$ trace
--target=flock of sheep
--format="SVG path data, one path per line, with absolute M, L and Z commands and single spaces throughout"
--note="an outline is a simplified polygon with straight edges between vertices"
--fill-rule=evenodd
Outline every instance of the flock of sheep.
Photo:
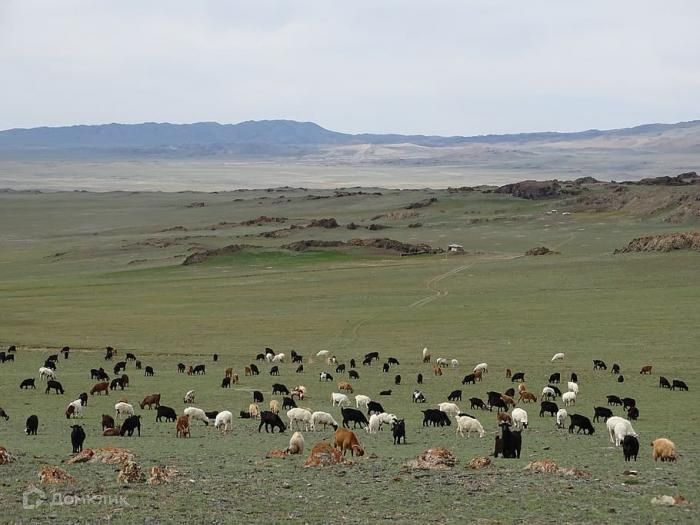
M 265 394 L 253 390 L 253 402 L 237 416 L 244 419 L 259 419 L 258 431 L 296 429 L 285 452 L 295 455 L 304 451 L 304 432 L 313 432 L 332 427 L 335 432 L 333 443 L 344 452 L 360 455 L 364 452 L 357 437 L 348 427 L 364 429 L 368 434 L 376 434 L 385 426 L 391 428 L 394 444 L 407 441 L 405 419 L 386 411 L 379 402 L 366 395 L 356 394 L 352 401 L 353 385 L 348 381 L 339 381 L 338 392 L 332 392 L 329 400 L 331 408 L 340 410 L 341 423 L 327 410 L 310 410 L 296 404 L 309 399 L 307 386 L 299 385 L 290 390 L 280 382 L 273 385 L 272 394 L 284 396 L 282 400 L 270 399 L 267 411 L 259 409 Z M 517 389 L 519 396 L 515 402 L 515 387 L 504 392 L 488 391 L 486 402 L 478 397 L 469 398 L 470 408 L 492 412 L 496 408 L 496 420 L 502 431 L 495 439 L 494 456 L 520 457 L 522 434 L 529 426 L 528 410 L 516 404 L 537 402 L 537 396 L 527 389 L 524 372 L 513 373 L 508 368 L 506 376 Z M 585 415 L 569 413 L 575 406 L 580 391 L 577 373 L 572 373 L 565 392 L 560 391 L 561 373 L 552 373 L 540 394 L 540 418 L 549 415 L 555 418 L 557 428 L 564 428 L 568 419 L 570 432 L 593 435 L 596 427 Z M 179 416 L 173 408 L 160 404 L 160 394 L 149 394 L 140 404 L 140 409 L 156 407 L 156 421 L 176 422 L 176 437 L 189 437 L 192 424 L 199 422 L 207 427 L 211 421 L 216 429 L 225 432 L 233 430 L 234 413 L 229 410 L 207 412 L 195 406 L 196 391 L 190 389 L 182 398 L 186 406 Z M 626 417 L 615 416 L 608 407 L 596 406 L 593 421 L 604 420 L 610 441 L 616 447 L 622 447 L 625 460 L 636 460 L 639 452 L 639 436 L 631 424 L 640 416 L 634 399 L 608 396 L 608 405 L 622 405 Z M 461 410 L 456 402 L 462 400 L 462 390 L 454 390 L 434 408 L 423 410 L 423 427 L 451 426 L 451 417 L 456 423 L 456 433 L 460 436 L 475 434 L 484 438 L 486 431 L 478 418 Z M 115 416 L 102 415 L 102 429 L 105 436 L 141 434 L 141 417 L 125 398 L 114 404 Z M 125 359 L 114 366 L 115 378 L 110 382 L 105 368 L 91 369 L 91 378 L 100 380 L 90 390 L 90 395 L 109 394 L 108 390 L 124 389 L 129 386 L 129 378 L 124 372 L 127 361 L 133 361 L 136 369 L 142 369 L 134 354 L 127 354 Z M 324 349 L 314 357 L 327 367 L 336 367 L 319 372 L 319 382 L 334 381 L 330 371 L 359 380 L 355 359 L 350 360 L 348 368 Z M 39 369 L 39 377 L 46 382 L 46 392 L 65 393 L 57 377 L 58 354 L 53 354 Z M 666 437 L 652 441 L 653 460 L 676 461 L 676 445 Z M 270 365 L 270 376 L 278 376 L 287 356 L 268 348 L 255 359 Z M 437 358 L 434 362 L 425 348 L 422 357 L 423 363 L 431 363 L 436 378 L 443 375 L 442 369 L 460 367 L 456 359 Z M 70 419 L 81 418 L 89 397 L 86 392 L 67 405 L 65 417 Z M 488 363 L 480 363 L 462 381 L 462 385 L 475 385 L 487 379 Z M 82 425 L 72 425 L 71 437 L 74 453 L 79 452 L 86 437 Z M 416 375 L 417 388 L 412 393 L 412 401 L 423 405 L 428 401 L 425 393 L 419 389 L 423 383 L 423 374 Z M 180 362 L 177 372 L 190 375 L 206 375 L 205 364 L 188 368 Z M 663 376 L 658 381 L 661 388 L 689 390 L 684 381 L 674 379 L 672 384 Z M 313 363 L 292 350 L 291 360 L 299 374 L 304 372 L 304 365 Z M 226 389 L 242 381 L 229 367 L 221 386 Z M 33 413 L 27 419 L 26 434 L 37 435 L 38 417 Z M 0 352 L 0 362 L 13 361 L 18 349 L 12 345 L 6 352 Z M 371 371 L 372 363 L 379 360 L 379 352 L 369 352 L 361 362 Z M 244 366 L 244 376 L 259 375 L 258 365 Z M 390 357 L 382 367 L 383 374 L 400 362 Z M 33 377 L 21 381 L 21 389 L 36 388 Z M 109 346 L 104 361 L 112 361 L 118 354 Z M 607 370 L 606 364 L 596 358 L 593 370 Z M 619 382 L 625 381 L 616 363 L 612 369 Z M 652 367 L 646 364 L 639 373 L 650 376 Z M 565 354 L 556 353 L 551 362 L 564 360 Z M 61 352 L 67 360 L 71 349 L 65 346 Z M 146 367 L 145 376 L 154 376 L 154 368 Z M 394 385 L 401 385 L 402 378 L 398 374 L 394 376 Z M 391 396 L 393 390 L 382 390 L 380 396 Z M 287 424 L 280 417 L 281 410 L 286 410 Z M 0 417 L 9 418 L 6 412 L 0 408 Z M 563 404 L 562 409 L 555 403 L 558 397 Z

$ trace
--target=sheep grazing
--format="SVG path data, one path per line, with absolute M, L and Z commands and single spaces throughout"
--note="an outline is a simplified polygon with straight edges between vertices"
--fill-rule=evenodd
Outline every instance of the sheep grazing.
M 260 415 L 261 421 L 258 428 L 258 432 L 261 432 L 262 427 L 265 426 L 266 433 L 270 432 L 270 427 L 273 434 L 275 428 L 278 428 L 280 433 L 284 433 L 286 426 L 278 415 L 268 411 L 263 411 Z
M 289 445 L 285 451 L 288 454 L 302 454 L 304 449 L 305 441 L 302 433 L 296 430 L 290 438 Z
M 485 433 L 483 427 L 479 421 L 469 416 L 456 416 L 457 426 L 457 434 L 464 438 L 464 433 L 466 430 L 468 438 L 470 433 L 474 432 L 479 434 L 479 437 L 484 437 Z
M 447 396 L 447 400 L 451 402 L 454 401 L 461 401 L 462 399 L 462 390 L 454 390 Z
M 385 411 L 383 407 L 380 403 L 374 401 L 370 401 L 367 405 L 367 409 L 368 415 L 375 413 L 379 414 Z
M 542 401 L 541 404 L 540 417 L 544 416 L 545 412 L 546 413 L 553 417 L 559 409 L 555 403 L 547 401 Z
M 363 395 L 356 395 L 355 398 L 356 408 L 361 408 L 366 410 L 368 404 L 371 400 L 369 396 Z
M 525 379 L 525 373 L 523 372 L 517 372 L 511 375 L 511 382 L 523 382 Z
M 476 373 L 477 371 L 481 371 L 483 373 L 487 373 L 488 371 L 488 364 L 486 363 L 479 363 L 474 367 L 473 372 Z
M 617 416 L 613 416 L 607 420 L 606 425 L 611 443 L 612 443 L 618 448 L 622 443 L 626 435 L 631 435 L 638 438 L 638 434 L 634 430 L 630 422 L 627 420 Z
M 575 405 L 576 401 L 576 393 L 574 392 L 568 391 L 570 392 L 565 392 L 562 396 L 562 402 L 563 400 L 565 406 L 568 406 Z
M 598 422 L 600 418 L 603 418 L 604 422 L 607 422 L 608 419 L 613 416 L 613 411 L 606 407 L 602 407 L 598 406 L 594 408 L 594 414 L 593 421 Z
M 27 418 L 25 426 L 25 433 L 28 435 L 37 435 L 38 425 L 38 416 L 32 415 Z
M 33 378 L 27 378 L 29 379 L 24 379 L 21 383 L 19 388 L 22 389 L 30 389 L 28 388 L 36 389 L 35 383 L 35 379 Z
M 551 362 L 553 362 L 559 360 L 563 360 L 565 356 L 565 354 L 560 352 L 561 353 L 557 353 L 551 358 Z
M 597 360 L 593 360 L 593 370 L 607 370 L 607 366 L 604 361 L 595 359 Z
M 426 402 L 426 398 L 423 392 L 419 390 L 414 390 L 412 394 L 412 401 L 415 403 L 424 403 Z
M 280 411 L 280 404 L 278 400 L 277 400 L 272 399 L 269 403 L 269 410 L 277 415 Z
M 349 399 L 346 394 L 340 393 L 331 393 L 331 396 L 332 406 L 339 406 L 339 407 L 345 404 L 348 406 L 351 404 Z
M 572 381 L 569 381 L 567 384 L 568 390 L 577 394 L 579 393 L 579 387 L 577 383 Z
M 448 415 L 446 413 L 436 409 L 429 409 L 422 411 L 424 415 L 423 422 L 423 426 L 429 426 L 431 425 L 435 427 L 438 426 L 442 427 L 445 426 L 451 426 L 451 422 Z
M 461 411 L 459 407 L 455 404 L 446 402 L 447 403 L 441 403 L 438 405 L 438 409 L 443 412 L 455 418 Z
M 173 408 L 161 405 L 157 409 L 156 422 L 161 422 L 162 418 L 164 418 L 169 422 L 174 422 L 178 419 L 175 411 Z
M 570 417 L 569 433 L 573 433 L 575 428 L 579 428 L 576 432 L 577 434 L 582 431 L 588 435 L 592 435 L 595 431 L 595 430 L 591 422 L 587 417 L 577 414 L 572 414 Z
M 195 400 L 195 396 L 196 392 L 193 390 L 189 390 L 185 395 L 183 399 L 184 403 L 189 404 L 194 402 Z
M 340 428 L 335 431 L 333 448 L 340 448 L 344 457 L 348 450 L 350 451 L 352 456 L 364 456 L 364 450 L 361 446 L 354 432 L 343 428 Z
M 501 438 L 503 454 L 503 458 L 520 458 L 522 446 L 522 440 L 521 431 L 511 431 L 508 424 L 501 424 L 502 433 Z
M 184 438 L 186 437 L 190 437 L 190 432 L 189 417 L 185 415 L 178 417 L 176 423 L 176 437 L 180 437 Z
M 82 426 L 78 425 L 71 425 L 71 440 L 73 453 L 76 454 L 83 450 L 83 445 L 86 435 Z
M 311 423 L 311 430 L 315 431 L 320 429 L 320 425 L 324 425 L 323 426 L 324 431 L 328 425 L 332 426 L 334 430 L 337 430 L 338 425 L 334 418 L 329 413 L 320 411 L 312 412 Z
M 365 415 L 360 411 L 356 409 L 348 408 L 341 408 L 341 413 L 343 417 L 342 426 L 345 428 L 349 428 L 349 422 L 353 422 L 353 428 L 356 428 L 359 423 L 361 428 L 369 424 L 367 419 Z
M 127 403 L 123 402 L 119 402 L 114 405 L 115 411 L 115 418 L 119 420 L 119 417 L 123 415 L 128 417 L 134 415 L 134 410 L 133 406 Z
M 192 420 L 198 420 L 202 422 L 207 426 L 209 425 L 209 420 L 206 414 L 203 410 L 196 407 L 188 407 L 183 411 L 183 415 L 188 416 Z
M 352 394 L 353 392 L 353 388 L 351 384 L 347 382 L 339 382 L 337 386 L 340 391 Z
M 129 437 L 133 437 L 134 430 L 138 430 L 138 435 L 140 438 L 140 423 L 141 415 L 137 416 L 129 416 L 123 423 L 120 428 L 119 435 L 123 437 L 127 432 Z
M 151 409 L 154 404 L 156 409 L 160 406 L 160 400 L 161 396 L 159 392 L 158 393 L 145 396 L 143 400 L 141 401 L 139 405 L 142 410 L 147 406 L 149 410 Z
M 634 407 L 630 407 L 627 411 L 627 419 L 631 421 L 635 421 L 638 419 L 639 415 L 639 410 L 636 406 Z
M 556 373 L 552 373 L 549 377 L 549 383 L 560 383 L 561 381 L 561 373 L 557 372 Z
M 388 390 L 383 390 L 379 392 L 379 395 L 382 396 L 389 396 L 392 394 L 392 390 L 390 389 Z
M 614 395 L 610 395 L 606 396 L 607 400 L 607 404 L 610 406 L 621 406 L 623 405 L 623 401 L 618 396 Z
M 520 408 L 513 408 L 511 415 L 514 425 L 515 429 L 518 430 L 526 429 L 528 425 L 528 415 L 526 411 Z
M 290 391 L 288 389 L 285 384 L 274 383 L 272 386 L 272 394 L 275 395 L 290 395 Z
M 637 438 L 631 435 L 627 435 L 623 440 L 622 445 L 623 451 L 625 462 L 633 460 L 637 462 L 637 458 L 639 450 L 639 442 Z
M 291 409 L 287 412 L 287 416 L 289 420 L 289 425 L 290 429 L 294 428 L 295 424 L 298 429 L 302 429 L 302 423 L 305 431 L 309 431 L 311 427 L 312 418 L 312 414 L 309 410 L 302 408 L 295 408 L 297 407 Z
M 403 438 L 403 443 L 406 444 L 405 422 L 404 418 L 400 420 L 396 420 L 392 423 L 391 427 L 393 438 L 393 444 L 395 445 L 401 443 L 401 439 Z
M 55 373 L 52 369 L 45 367 L 40 367 L 39 370 L 39 375 L 42 380 L 54 379 L 56 378 L 56 374 Z
M 248 411 L 249 417 L 254 419 L 258 417 L 260 413 L 259 406 L 255 403 L 250 403 Z
M 619 383 L 623 383 L 624 381 L 624 377 L 623 375 L 619 375 L 617 379 L 618 384 Z
M 297 406 L 294 400 L 289 397 L 283 397 L 282 408 L 283 410 L 287 410 L 292 408 L 296 408 Z
M 360 377 L 358 372 L 354 370 L 350 370 L 348 373 L 348 375 L 349 379 L 358 380 Z
M 101 423 L 103 431 L 108 428 L 114 428 L 115 424 L 114 419 L 110 416 L 106 414 L 102 415 Z
M 556 416 L 556 424 L 557 428 L 563 428 L 568 414 L 566 410 L 562 408 L 557 411 Z
M 65 413 L 66 418 L 69 419 L 72 417 L 74 418 L 78 417 L 82 415 L 82 404 L 80 399 L 70 402 L 67 407 Z
M 214 427 L 218 430 L 224 432 L 232 430 L 232 421 L 233 417 L 231 411 L 223 411 L 218 413 L 215 419 Z
M 369 419 L 369 424 L 364 429 L 370 434 L 376 433 L 380 430 L 381 422 L 378 414 L 372 414 Z
M 688 391 L 688 387 L 686 383 L 685 382 L 680 380 L 674 379 L 672 382 L 671 390 L 676 390 L 676 387 L 677 388 L 682 391 Z
M 677 458 L 676 447 L 673 442 L 666 438 L 659 438 L 651 442 L 652 450 L 652 457 L 654 461 L 660 460 L 663 462 L 675 462 Z
M 640 371 L 640 374 L 651 374 L 652 370 L 652 365 L 646 365 L 642 367 Z
M 252 392 L 253 402 L 257 403 L 261 403 L 264 402 L 264 397 L 262 393 L 262 392 L 256 390 Z
M 668 379 L 662 376 L 660 376 L 659 381 L 659 387 L 662 388 L 666 388 L 671 389 L 671 384 Z
M 556 394 L 555 390 L 551 387 L 548 386 L 543 388 L 541 395 L 542 399 L 554 399 L 556 398 Z
M 537 396 L 529 392 L 525 391 L 521 392 L 518 400 L 518 403 L 522 401 L 523 402 L 537 402 Z
M 620 365 L 616 363 L 614 363 L 611 370 L 611 373 L 616 375 L 619 374 L 620 374 Z
M 470 408 L 473 409 L 480 409 L 484 410 L 488 409 L 487 405 L 483 402 L 483 400 L 479 398 L 474 397 L 469 399 L 470 403 Z

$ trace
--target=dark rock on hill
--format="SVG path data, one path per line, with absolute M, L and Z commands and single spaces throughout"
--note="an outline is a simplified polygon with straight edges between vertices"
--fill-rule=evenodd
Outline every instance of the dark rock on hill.
M 204 262 L 209 259 L 214 257 L 233 254 L 241 251 L 247 248 L 253 248 L 256 246 L 248 245 L 243 245 L 233 244 L 235 245 L 230 245 L 220 248 L 197 252 L 190 255 L 183 261 L 182 265 L 190 265 Z
M 700 232 L 694 231 L 692 232 L 683 232 L 640 237 L 635 239 L 623 248 L 615 250 L 614 254 L 623 253 L 656 251 L 658 252 L 668 252 L 676 250 L 691 250 L 700 251 Z
M 495 189 L 495 193 L 510 194 L 516 197 L 528 199 L 545 199 L 559 196 L 562 192 L 561 184 L 555 180 L 543 181 L 528 180 L 520 182 L 505 185 Z

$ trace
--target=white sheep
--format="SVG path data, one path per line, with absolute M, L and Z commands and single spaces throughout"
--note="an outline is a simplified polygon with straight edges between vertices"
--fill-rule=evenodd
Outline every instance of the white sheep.
M 569 391 L 571 392 L 566 392 L 562 394 L 562 402 L 563 400 L 565 406 L 568 406 L 575 405 L 576 399 L 576 394 L 577 393 Z
M 398 419 L 396 415 L 389 413 L 383 412 L 379 414 L 377 414 L 377 415 L 380 421 L 380 430 L 382 429 L 381 428 L 384 424 L 391 425 L 397 421 Z
M 481 373 L 487 373 L 488 371 L 488 364 L 484 362 L 485 363 L 480 363 L 475 366 L 473 370 L 473 373 L 475 373 L 480 370 L 483 372 Z
M 254 419 L 259 417 L 260 413 L 259 406 L 255 403 L 251 403 L 248 408 L 248 411 L 250 415 L 251 416 L 249 417 Z
M 330 353 L 329 352 L 328 350 L 320 350 L 316 355 L 317 357 L 321 357 L 326 356 Z
M 476 419 L 469 416 L 457 416 L 456 420 L 457 422 L 457 432 L 460 436 L 464 437 L 464 433 L 466 430 L 468 438 L 471 432 L 478 432 L 480 437 L 484 437 L 485 433 L 484 429 L 480 422 Z
M 302 454 L 304 449 L 305 441 L 303 436 L 301 432 L 297 431 L 293 433 L 290 439 L 288 448 L 286 450 L 287 454 Z
M 562 408 L 557 411 L 556 416 L 556 422 L 557 428 L 563 428 L 565 423 L 565 421 L 568 416 L 568 414 L 566 410 Z
M 227 431 L 231 431 L 232 427 L 233 414 L 229 411 L 223 411 L 218 413 L 215 419 L 214 427 L 218 430 Z
M 560 352 L 555 354 L 554 355 L 551 360 L 551 362 L 553 362 L 557 360 L 563 360 L 565 356 L 565 354 Z
M 366 431 L 371 434 L 376 433 L 380 430 L 381 425 L 381 421 L 378 414 L 372 414 L 369 419 L 369 424 L 365 428 Z
M 296 423 L 297 428 L 301 428 L 301 424 L 303 423 L 305 431 L 309 431 L 311 427 L 312 419 L 312 414 L 309 410 L 302 408 L 292 408 L 287 412 L 287 416 L 289 420 L 289 426 L 291 430 Z
M 323 425 L 324 431 L 327 425 L 331 425 L 335 431 L 339 426 L 330 413 L 320 411 L 312 412 L 311 421 L 311 430 L 315 431 L 319 429 L 320 425 Z
M 447 367 L 449 363 L 447 359 L 445 358 L 440 357 L 436 359 L 436 364 L 441 367 Z
M 528 416 L 527 412 L 523 409 L 519 408 L 514 408 L 511 413 L 512 418 L 514 426 L 516 430 L 520 429 L 527 428 L 528 424 Z
M 39 370 L 40 379 L 50 380 L 49 379 L 55 380 L 56 376 L 55 372 L 51 369 L 47 367 L 40 367 Z
M 189 390 L 185 395 L 183 399 L 184 399 L 184 403 L 188 403 L 186 404 L 193 403 L 195 400 L 195 393 L 197 393 L 193 390 Z
M 283 363 L 286 357 L 284 353 L 279 353 L 272 357 L 271 363 Z
M 332 366 L 330 365 L 335 365 L 337 364 L 337 360 L 336 356 L 330 356 L 332 357 L 327 357 L 326 361 L 327 365 Z
M 366 410 L 371 399 L 369 396 L 363 395 L 357 395 L 355 396 L 356 408 L 362 408 Z
M 638 438 L 638 434 L 634 430 L 630 422 L 622 417 L 614 416 L 607 419 L 606 425 L 609 435 L 610 440 L 616 447 L 621 445 L 622 442 L 627 435 L 631 435 Z
M 278 414 L 280 411 L 280 404 L 278 400 L 274 399 L 269 402 L 269 409 L 271 413 Z
M 422 351 L 422 356 L 424 360 L 425 358 L 428 353 L 428 349 L 429 348 L 425 347 L 424 348 Z
M 80 416 L 82 416 L 83 407 L 81 399 L 77 399 L 77 400 L 70 402 L 66 410 L 67 417 L 69 417 L 68 412 L 71 406 L 73 407 L 73 417 L 76 418 Z
M 451 366 L 454 367 L 458 367 L 459 363 L 460 362 L 456 359 L 452 359 L 451 362 Z
M 331 396 L 332 406 L 337 406 L 341 407 L 344 403 L 348 406 L 352 405 L 351 404 L 346 394 L 338 393 L 331 393 Z
M 461 411 L 459 407 L 454 403 L 443 402 L 438 404 L 438 409 L 443 412 L 454 417 L 456 417 Z
M 114 405 L 115 411 L 115 417 L 118 418 L 122 415 L 129 416 L 134 416 L 134 409 L 132 405 L 128 403 L 123 402 L 119 402 Z
M 554 389 L 548 386 L 547 386 L 542 389 L 541 397 L 544 399 L 549 398 L 553 399 L 556 398 L 556 393 Z
M 577 394 L 578 394 L 579 390 L 579 387 L 577 383 L 569 381 L 568 384 L 568 390 Z
M 203 410 L 196 407 L 188 407 L 183 411 L 183 415 L 188 416 L 190 421 L 194 420 L 198 420 L 203 422 L 207 427 L 209 423 L 208 418 Z
M 273 354 L 268 352 L 268 353 L 265 354 L 265 360 L 268 362 L 266 363 L 271 363 L 273 358 Z

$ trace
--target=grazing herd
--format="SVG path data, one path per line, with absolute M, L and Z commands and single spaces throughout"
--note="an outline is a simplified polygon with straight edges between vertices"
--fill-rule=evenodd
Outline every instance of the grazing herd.
M 300 384 L 291 389 L 282 383 L 272 383 L 271 395 L 284 397 L 269 400 L 269 410 L 260 409 L 266 395 L 260 390 L 251 390 L 252 403 L 238 414 L 241 419 L 259 419 L 258 432 L 274 433 L 295 430 L 285 451 L 290 454 L 302 454 L 305 445 L 303 432 L 326 432 L 329 427 L 333 430 L 332 444 L 345 455 L 362 456 L 365 452 L 353 430 L 364 429 L 367 434 L 379 434 L 385 426 L 390 429 L 394 446 L 406 442 L 406 420 L 386 411 L 380 402 L 365 394 L 354 394 L 360 376 L 354 359 L 342 364 L 324 349 L 316 354 L 336 374 L 355 381 L 340 380 L 330 398 L 330 408 L 339 410 L 340 425 L 331 412 L 297 406 L 295 399 L 302 401 L 307 397 L 307 388 Z M 622 448 L 625 461 L 638 460 L 639 436 L 631 424 L 641 416 L 635 398 L 606 395 L 606 405 L 593 406 L 592 420 L 584 414 L 569 413 L 576 405 L 581 392 L 577 373 L 571 373 L 564 392 L 561 372 L 552 372 L 540 392 L 539 417 L 555 417 L 557 429 L 564 429 L 568 418 L 568 433 L 593 436 L 596 430 L 594 423 L 605 423 L 611 445 Z M 494 457 L 519 458 L 523 447 L 523 432 L 527 432 L 529 423 L 525 406 L 538 401 L 537 394 L 529 391 L 526 382 L 526 372 L 506 369 L 506 377 L 513 386 L 502 392 L 493 390 L 486 393 L 486 401 L 476 396 L 468 398 L 470 410 L 496 412 Z M 450 391 L 445 400 L 421 411 L 423 429 L 450 427 L 454 419 L 457 436 L 469 438 L 472 433 L 483 439 L 487 432 L 481 421 L 460 409 L 465 387 L 472 393 L 488 380 L 489 368 L 486 362 L 477 364 L 462 380 L 463 387 Z M 195 406 L 196 390 L 188 390 L 182 398 L 186 406 L 179 415 L 174 408 L 161 404 L 161 393 L 147 394 L 138 404 L 141 410 L 156 410 L 155 423 L 174 423 L 175 438 L 188 438 L 197 423 L 208 428 L 210 421 L 219 432 L 230 432 L 234 429 L 233 412 L 227 410 L 206 412 Z M 90 369 L 90 379 L 98 382 L 67 405 L 64 414 L 67 419 L 83 418 L 90 396 L 107 396 L 118 388 L 123 391 L 129 387 L 129 377 L 124 373 L 131 362 L 137 371 L 143 368 L 134 354 L 128 353 L 112 367 L 116 377 L 111 380 L 103 367 Z M 114 417 L 107 414 L 100 416 L 104 436 L 141 436 L 142 417 L 125 398 L 114 403 Z M 44 361 L 38 372 L 40 380 L 46 382 L 45 393 L 65 394 L 65 389 L 58 379 L 57 353 Z M 269 376 L 280 377 L 285 371 L 286 355 L 268 348 L 256 355 L 256 361 L 270 364 Z M 666 438 L 658 438 L 651 443 L 653 461 L 675 461 L 678 456 L 674 442 Z M 436 382 L 444 381 L 443 369 L 459 367 L 459 360 L 439 357 L 433 361 L 426 347 L 421 361 L 432 366 Z M 69 426 L 73 453 L 81 452 L 86 434 L 81 424 Z M 206 364 L 190 366 L 178 362 L 177 373 L 206 378 Z M 685 381 L 660 376 L 657 386 L 662 389 L 688 391 Z M 227 389 L 240 382 L 239 375 L 228 367 L 220 386 Z M 26 419 L 25 431 L 27 435 L 38 435 L 39 421 L 35 414 Z M 369 369 L 380 360 L 379 352 L 368 352 L 359 362 Z M 417 387 L 410 395 L 412 403 L 427 404 L 427 395 Z M 291 362 L 296 365 L 296 373 L 303 374 L 304 357 L 291 350 Z M 18 349 L 13 345 L 7 352 L 0 352 L 0 362 L 13 362 Z M 400 365 L 398 358 L 389 357 L 380 368 L 383 374 Z M 35 378 L 21 380 L 19 387 L 23 391 L 36 390 Z M 594 376 L 609 369 L 604 361 L 597 359 L 593 361 Z M 244 377 L 260 375 L 258 366 L 252 363 L 244 367 Z M 334 378 L 326 369 L 318 373 L 320 383 L 334 382 Z M 112 361 L 119 353 L 112 347 L 106 347 L 105 361 Z M 144 378 L 155 377 L 155 368 L 149 365 L 144 367 Z M 651 376 L 653 367 L 645 364 L 640 371 L 641 376 Z M 615 362 L 610 372 L 621 379 L 621 366 Z M 550 363 L 563 361 L 566 355 L 557 352 Z M 616 416 L 610 407 L 621 407 L 625 417 Z M 392 396 L 392 389 L 379 391 L 380 396 Z M 417 386 L 423 385 L 423 373 L 417 373 Z M 395 374 L 393 384 L 401 386 L 401 375 Z M 61 352 L 67 360 L 71 349 L 65 346 Z M 0 418 L 9 419 L 8 414 L 0 407 Z M 279 415 L 285 409 L 287 422 Z M 556 402 L 561 399 L 562 409 Z

